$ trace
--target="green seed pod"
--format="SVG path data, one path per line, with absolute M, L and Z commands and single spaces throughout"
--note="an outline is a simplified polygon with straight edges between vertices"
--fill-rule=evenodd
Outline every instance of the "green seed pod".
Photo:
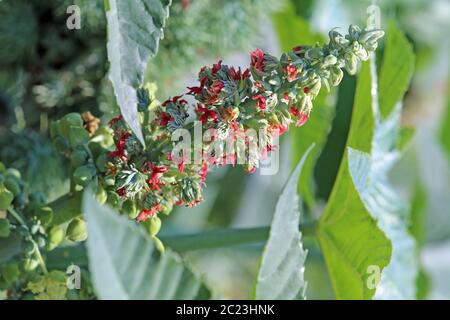
M 83 120 L 80 114 L 78 113 L 70 113 L 66 115 L 63 118 L 58 121 L 58 128 L 61 135 L 67 139 L 69 139 L 70 135 L 70 128 L 71 126 L 76 127 L 83 127 Z
M 8 219 L 0 219 L 0 238 L 5 238 L 9 236 L 10 234 L 10 224 Z
M 135 201 L 129 199 L 125 201 L 122 206 L 122 212 L 127 215 L 130 219 L 135 219 L 138 215 L 138 211 L 136 207 Z
M 156 236 L 160 230 L 161 228 L 161 219 L 155 215 L 151 218 L 147 220 L 148 222 L 148 230 L 151 236 Z
M 0 184 L 0 210 L 5 211 L 9 208 L 11 204 L 14 199 L 14 196 L 12 192 L 6 188 L 5 187 L 3 184 Z
M 84 150 L 75 150 L 72 154 L 70 158 L 71 164 L 74 168 L 79 167 L 87 163 L 88 157 L 89 157 L 87 152 Z
M 22 252 L 23 252 L 27 255 L 31 255 L 33 254 L 35 250 L 35 246 L 32 241 L 28 240 L 24 240 L 26 241 L 22 242 L 21 248 Z
M 78 167 L 75 171 L 73 175 L 74 181 L 77 184 L 84 187 L 88 185 L 93 178 L 95 174 L 95 167 L 92 165 L 83 165 L 85 166 Z
M 107 168 L 107 165 L 109 161 L 108 155 L 106 153 L 102 153 L 96 160 L 96 165 L 99 171 L 102 172 L 106 172 Z
M 111 191 L 109 192 L 108 193 L 107 202 L 110 206 L 114 208 L 118 208 L 120 205 L 120 196 L 116 193 Z
M 49 230 L 48 234 L 47 243 L 47 250 L 51 251 L 52 250 L 56 248 L 64 239 L 64 231 L 62 227 L 60 226 L 54 226 Z
M 46 239 L 42 236 L 37 236 L 35 241 L 39 248 L 42 248 L 46 246 Z
M 11 177 L 7 177 L 5 181 L 4 182 L 4 186 L 15 196 L 19 195 L 21 193 L 21 189 L 15 178 Z
M 159 251 L 161 252 L 159 253 L 163 253 L 165 252 L 165 248 L 164 245 L 160 239 L 155 236 L 152 236 L 152 239 L 155 246 L 158 250 Z
M 53 218 L 53 212 L 52 208 L 48 207 L 39 207 L 34 210 L 36 216 L 40 221 L 43 226 L 47 226 L 52 222 Z
M 21 265 L 21 269 L 26 272 L 30 272 L 36 269 L 39 264 L 39 262 L 37 259 L 31 258 L 26 258 L 22 260 Z
M 89 133 L 84 129 L 86 128 L 82 127 L 71 126 L 69 130 L 69 140 L 72 147 L 74 147 L 87 143 L 89 140 Z
M 98 202 L 103 205 L 107 200 L 108 195 L 104 188 L 98 185 L 95 191 L 95 195 Z
M 11 261 L 7 263 L 1 268 L 1 273 L 3 277 L 7 282 L 12 283 L 19 277 L 20 273 L 19 266 L 17 262 L 15 261 Z
M 104 178 L 104 182 L 106 186 L 114 186 L 115 184 L 115 178 L 112 176 L 107 176 Z
M 20 171 L 19 171 L 16 169 L 12 168 L 8 168 L 6 174 L 6 176 L 11 177 L 15 179 L 17 181 L 21 179 L 21 175 Z
M 170 214 L 173 209 L 173 204 L 167 201 L 163 201 L 161 205 L 162 207 L 161 211 L 159 212 L 166 215 Z
M 66 231 L 66 237 L 70 240 L 76 242 L 78 242 L 86 240 L 87 236 L 86 222 L 83 219 L 79 218 L 74 218 L 69 224 Z

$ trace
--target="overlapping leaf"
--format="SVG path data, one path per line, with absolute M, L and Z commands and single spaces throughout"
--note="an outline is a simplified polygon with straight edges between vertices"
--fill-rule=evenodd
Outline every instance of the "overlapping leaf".
M 306 282 L 304 280 L 304 264 L 306 259 L 307 253 L 303 248 L 301 241 L 301 233 L 299 230 L 299 225 L 301 218 L 299 207 L 299 198 L 297 194 L 297 189 L 299 177 L 306 160 L 312 148 L 311 146 L 306 152 L 298 164 L 288 181 L 278 200 L 272 222 L 269 237 L 264 250 L 256 288 L 256 299 L 305 299 Z
M 135 0 L 131 1 L 121 0 L 106 0 L 108 31 L 108 37 L 107 50 L 110 63 L 110 79 L 113 85 L 118 104 L 127 123 L 143 144 L 144 142 L 138 118 L 136 88 L 142 84 L 145 71 L 149 58 L 155 55 L 158 49 L 159 40 L 163 37 L 163 28 L 169 13 L 169 6 L 172 0 Z
M 94 288 L 99 299 L 118 299 L 122 300 L 135 299 L 144 300 L 165 299 L 206 299 L 210 298 L 210 293 L 200 277 L 190 270 L 176 254 L 170 251 L 162 254 L 156 249 L 152 241 L 142 228 L 105 206 L 100 206 L 90 192 L 86 192 L 84 197 L 83 206 L 88 225 L 89 236 L 87 242 L 89 262 L 89 268 L 92 274 Z

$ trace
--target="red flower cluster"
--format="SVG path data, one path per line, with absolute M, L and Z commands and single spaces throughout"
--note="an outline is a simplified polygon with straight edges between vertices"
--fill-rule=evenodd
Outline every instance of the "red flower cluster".
M 254 68 L 254 69 L 258 71 L 263 72 L 265 71 L 264 60 L 264 53 L 261 49 L 257 48 L 256 50 L 250 53 L 251 59 L 251 61 L 250 66 Z

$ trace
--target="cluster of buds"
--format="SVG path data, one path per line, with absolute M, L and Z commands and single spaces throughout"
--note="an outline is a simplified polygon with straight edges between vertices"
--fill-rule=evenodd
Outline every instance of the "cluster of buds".
M 23 296 L 28 289 L 28 284 L 40 278 L 43 273 L 47 273 L 45 262 L 46 253 L 56 248 L 65 240 L 80 241 L 86 239 L 86 229 L 84 223 L 78 219 L 73 219 L 66 224 L 62 225 L 55 221 L 53 209 L 48 206 L 45 196 L 39 192 L 29 192 L 26 184 L 21 178 L 20 172 L 12 168 L 6 168 L 0 161 L 0 242 L 4 241 L 0 246 L 4 245 L 10 247 L 9 254 L 3 255 L 0 264 L 0 291 L 7 290 L 10 297 L 18 298 Z
M 141 145 L 120 115 L 109 122 L 109 130 L 114 142 L 110 145 L 98 142 L 111 140 L 99 137 L 108 131 L 102 126 L 102 134 L 95 133 L 84 147 L 80 145 L 75 137 L 79 134 L 85 141 L 87 133 L 73 133 L 71 128 L 68 137 L 76 140 L 71 147 L 83 154 L 82 172 L 76 169 L 74 175 L 76 187 L 85 187 L 91 180 L 96 183 L 97 196 L 100 202 L 107 202 L 138 221 L 147 221 L 151 235 L 156 236 L 160 226 L 159 214 L 169 213 L 174 205 L 192 207 L 201 202 L 206 175 L 212 166 L 218 165 L 242 163 L 247 172 L 255 171 L 260 160 L 275 148 L 274 138 L 286 132 L 291 122 L 300 127 L 307 122 L 313 109 L 313 102 L 322 87 L 337 86 L 342 79 L 344 67 L 351 74 L 355 74 L 358 60 L 368 60 L 369 54 L 377 48 L 377 40 L 385 34 L 380 30 L 363 30 L 353 25 L 349 27 L 349 34 L 344 36 L 333 30 L 329 33 L 330 41 L 324 46 L 299 46 L 277 58 L 258 49 L 250 54 L 250 67 L 244 70 L 225 65 L 220 61 L 210 67 L 203 67 L 198 74 L 199 86 L 188 87 L 185 94 L 171 98 L 162 103 L 156 102 L 145 88 L 138 90 L 138 106 L 141 116 L 146 148 Z M 208 138 L 194 144 L 193 150 L 179 149 L 174 136 L 185 138 L 180 132 L 194 133 L 198 125 L 203 132 L 209 132 Z M 264 138 L 256 152 L 245 147 L 255 142 L 250 132 L 260 132 L 264 131 Z M 243 143 L 231 151 L 216 147 L 218 142 L 230 141 Z M 238 152 L 244 150 L 245 163 L 239 162 Z M 72 160 L 79 166 L 78 157 L 71 153 Z

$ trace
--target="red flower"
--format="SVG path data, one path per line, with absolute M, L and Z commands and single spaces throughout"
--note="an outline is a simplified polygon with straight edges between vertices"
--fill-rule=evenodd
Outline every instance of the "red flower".
M 112 118 L 108 123 L 109 127 L 111 127 L 115 124 L 123 119 L 123 115 L 119 115 L 119 116 Z
M 170 114 L 166 112 L 162 112 L 159 118 L 160 124 L 161 126 L 165 127 L 169 124 L 167 123 L 170 122 L 174 120 L 174 119 Z
M 310 92 L 310 88 L 308 87 L 304 87 L 303 90 L 304 93 L 307 94 Z
M 126 157 L 125 152 L 126 143 L 127 139 L 131 136 L 131 133 L 127 132 L 123 133 L 119 140 L 116 143 L 116 150 L 109 153 L 109 157 L 114 158 L 119 158 L 123 161 L 126 161 Z
M 220 93 L 224 87 L 224 82 L 221 80 L 214 80 L 210 88 L 212 89 L 212 93 L 216 94 L 216 95 Z
M 265 97 L 261 95 L 255 95 L 257 96 L 253 96 L 252 99 L 253 100 L 257 102 L 257 107 L 261 110 L 265 110 L 267 108 L 266 101 Z
M 200 86 L 196 87 L 187 87 L 189 90 L 187 94 L 193 95 L 200 94 L 201 94 L 206 82 L 208 79 L 207 75 L 200 79 Z
M 187 101 L 184 99 L 179 99 L 183 96 L 182 95 L 178 96 L 174 96 L 173 98 L 170 98 L 165 101 L 160 105 L 165 106 L 170 103 L 176 103 L 178 102 L 182 104 L 187 104 Z
M 251 59 L 251 64 L 250 62 L 251 67 L 252 67 L 259 71 L 264 72 L 264 53 L 261 49 L 257 48 L 256 50 L 250 53 Z
M 203 123 L 201 124 L 205 124 L 208 120 L 210 118 L 212 119 L 214 123 L 217 123 L 218 121 L 218 117 L 216 112 L 212 110 L 210 110 L 206 107 L 200 104 L 197 104 L 196 112 L 198 113 L 202 113 L 199 118 L 199 120 Z
M 208 163 L 204 163 L 202 169 L 200 171 L 201 181 L 203 182 L 205 181 L 208 170 Z
M 212 75 L 216 75 L 217 73 L 221 68 L 221 66 L 222 60 L 218 61 L 218 63 L 214 64 L 213 65 L 213 66 L 211 70 Z
M 279 123 L 278 124 L 274 123 L 273 123 L 269 125 L 269 128 L 273 135 L 274 136 L 279 136 L 286 132 L 288 129 L 288 127 L 283 125 Z
M 148 209 L 143 209 L 140 213 L 136 219 L 138 222 L 147 220 L 148 218 L 152 217 L 156 214 L 161 211 L 162 207 L 160 203 L 159 203 Z
M 290 107 L 289 112 L 293 115 L 299 117 L 300 115 L 300 111 L 294 107 Z
M 297 77 L 298 71 L 297 67 L 291 64 L 290 64 L 286 66 L 285 71 L 286 72 L 288 81 L 294 81 Z
M 309 115 L 305 113 L 300 113 L 298 121 L 296 122 L 296 126 L 301 127 L 299 126 L 303 126 L 308 121 L 309 117 Z
M 228 73 L 229 75 L 232 79 L 237 81 L 247 79 L 245 78 L 249 78 L 250 74 L 250 70 L 247 68 L 244 72 L 243 74 L 241 71 L 241 69 L 240 66 L 238 70 L 237 70 L 233 67 L 231 67 Z
M 151 190 L 160 190 L 160 185 L 161 183 L 160 178 L 160 174 L 164 173 L 168 171 L 167 167 L 163 166 L 155 166 L 151 163 L 147 162 L 146 165 L 148 169 L 152 171 L 151 175 L 147 182 L 150 186 Z
M 120 195 L 118 196 L 125 197 L 127 194 L 127 192 L 125 188 L 124 187 L 119 189 L 118 188 L 117 193 Z

